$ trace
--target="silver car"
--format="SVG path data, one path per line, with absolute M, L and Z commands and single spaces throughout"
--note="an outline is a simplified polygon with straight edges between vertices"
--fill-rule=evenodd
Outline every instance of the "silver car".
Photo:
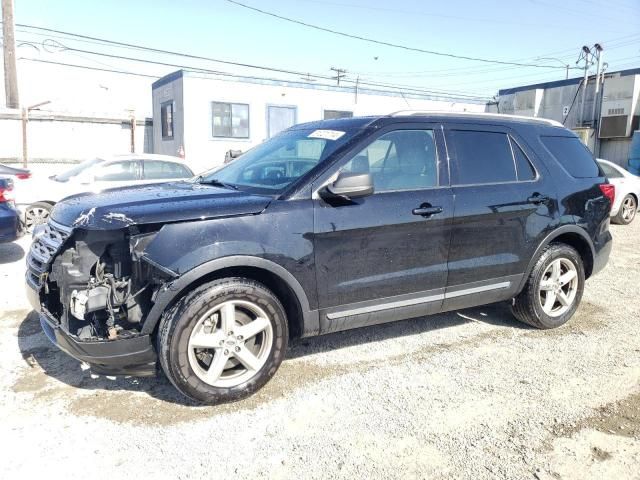
M 612 162 L 602 159 L 597 159 L 600 166 L 609 180 L 615 187 L 615 200 L 611 212 L 612 221 L 619 224 L 626 225 L 631 223 L 635 218 L 638 207 L 638 201 L 640 197 L 640 177 L 634 175 Z
M 60 174 L 48 177 L 35 175 L 15 185 L 16 206 L 22 212 L 25 225 L 28 231 L 38 224 L 46 222 L 54 205 L 62 199 L 75 194 L 90 192 L 96 193 L 106 189 L 134 185 L 171 181 L 192 178 L 194 174 L 181 158 L 151 154 L 127 154 L 87 160 Z

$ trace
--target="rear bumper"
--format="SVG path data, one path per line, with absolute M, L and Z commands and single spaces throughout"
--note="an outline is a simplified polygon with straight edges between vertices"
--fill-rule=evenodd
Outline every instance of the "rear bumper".
M 610 231 L 608 229 L 608 219 L 607 222 L 607 229 L 598 235 L 594 244 L 594 254 L 592 275 L 594 275 L 601 271 L 607 264 L 611 251 L 612 251 L 613 241 Z
M 122 375 L 145 376 L 155 375 L 157 358 L 150 335 L 145 335 L 108 341 L 83 341 L 65 331 L 54 317 L 40 304 L 39 293 L 28 280 L 26 287 L 28 298 L 33 308 L 39 312 L 41 326 L 48 339 L 61 350 L 76 359 L 89 365 L 93 373 L 105 375 Z

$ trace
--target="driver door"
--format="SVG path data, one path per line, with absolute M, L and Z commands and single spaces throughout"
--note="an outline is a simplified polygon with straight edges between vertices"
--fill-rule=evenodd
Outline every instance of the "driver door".
M 441 309 L 447 278 L 447 264 L 453 212 L 453 196 L 449 187 L 442 133 L 438 125 L 421 123 L 396 125 L 386 128 L 364 148 L 345 160 L 330 178 L 322 180 L 313 188 L 316 192 L 335 178 L 340 171 L 369 172 L 373 178 L 375 193 L 367 197 L 339 202 L 323 199 L 321 195 L 314 193 L 314 241 L 317 285 L 321 327 L 323 333 L 435 313 Z

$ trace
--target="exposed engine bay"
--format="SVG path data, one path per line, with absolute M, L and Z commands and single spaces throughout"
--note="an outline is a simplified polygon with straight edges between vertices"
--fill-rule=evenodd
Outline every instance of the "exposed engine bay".
M 159 272 L 141 259 L 141 253 L 156 233 L 140 233 L 135 226 L 126 229 L 104 231 L 76 230 L 55 258 L 47 275 L 45 275 L 42 296 L 43 304 L 51 314 L 60 319 L 63 329 L 82 340 L 113 340 L 137 335 L 141 329 L 142 322 L 151 307 L 153 292 L 165 280 Z

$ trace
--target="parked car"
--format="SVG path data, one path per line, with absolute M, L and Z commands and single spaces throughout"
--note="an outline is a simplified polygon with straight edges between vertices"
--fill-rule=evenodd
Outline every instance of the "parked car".
M 22 168 L 14 167 L 0 163 L 0 177 L 24 180 L 31 178 L 31 174 L 30 170 Z
M 24 222 L 29 231 L 35 226 L 46 222 L 54 205 L 67 196 L 85 192 L 99 192 L 109 188 L 190 178 L 194 175 L 192 171 L 180 158 L 162 155 L 144 154 L 128 154 L 87 160 L 60 174 L 48 178 L 33 176 L 30 181 L 21 182 L 16 189 L 16 202 L 19 209 L 24 215 Z
M 286 353 L 290 338 L 305 337 L 509 300 L 516 318 L 541 330 L 558 327 L 570 319 L 580 304 L 586 279 L 603 269 L 611 249 L 609 216 L 615 193 L 593 157 L 575 134 L 553 121 L 486 114 L 406 114 L 391 116 L 329 120 L 293 126 L 220 169 L 185 182 L 111 190 L 98 195 L 77 195 L 57 204 L 47 225 L 38 229 L 28 257 L 27 294 L 49 339 L 65 352 L 89 364 L 96 374 L 153 375 L 158 364 L 179 391 L 206 404 L 237 400 L 259 389 L 274 375 Z
M 616 191 L 615 201 L 611 211 L 611 215 L 613 222 L 624 225 L 630 224 L 635 218 L 639 203 L 640 195 L 640 178 L 627 171 L 621 167 L 609 161 L 602 159 L 598 159 L 601 168 L 611 184 L 615 185 Z
M 8 178 L 0 178 L 0 243 L 10 242 L 15 240 L 22 234 L 22 228 L 19 216 L 13 201 L 13 180 Z

